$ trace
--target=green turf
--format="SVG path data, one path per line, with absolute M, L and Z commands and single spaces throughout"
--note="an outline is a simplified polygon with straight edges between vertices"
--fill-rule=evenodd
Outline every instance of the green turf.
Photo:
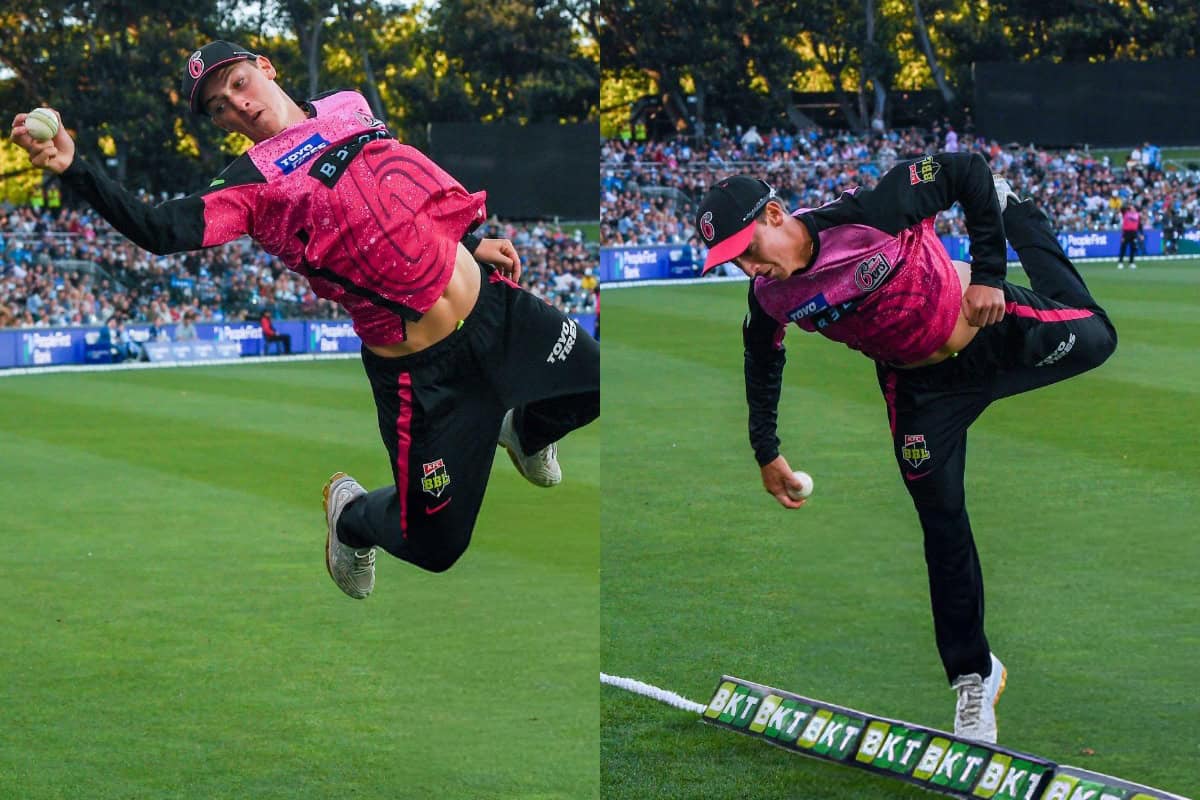
M 373 487 L 391 479 L 370 394 L 359 363 L 342 361 L 0 378 L 0 501 L 6 520 L 0 576 L 4 626 L 0 665 L 0 797 L 26 800 L 136 798 L 561 798 L 598 797 L 598 424 L 568 437 L 560 453 L 567 481 L 550 492 L 524 483 L 503 455 L 498 459 L 471 549 L 451 571 L 436 576 L 381 555 L 375 594 L 363 603 L 344 597 L 325 574 L 321 486 L 332 471 L 343 468 Z
M 746 286 L 738 284 L 616 290 L 605 293 L 603 384 L 605 481 L 601 499 L 602 669 L 708 701 L 722 672 L 872 713 L 940 728 L 952 727 L 954 703 L 934 647 L 919 527 L 891 454 L 885 412 L 870 361 L 840 345 L 790 329 L 780 424 L 783 454 L 815 477 L 815 497 L 800 511 L 785 511 L 764 493 L 747 441 L 740 330 Z M 989 637 L 1009 670 L 1009 687 L 998 709 L 1001 745 L 1188 795 L 1197 792 L 1200 639 L 1199 528 L 1200 436 L 1200 261 L 1145 264 L 1135 273 L 1101 262 L 1080 268 L 1120 329 L 1119 351 L 1096 372 L 994 405 L 972 428 L 967 493 L 987 583 Z M 916 787 L 801 757 L 699 722 L 696 716 L 605 686 L 601 695 L 602 790 L 605 798 L 815 800 L 930 796 Z

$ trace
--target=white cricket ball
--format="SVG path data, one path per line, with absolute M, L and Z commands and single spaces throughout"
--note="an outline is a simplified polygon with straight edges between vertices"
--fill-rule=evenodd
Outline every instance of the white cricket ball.
M 30 112 L 26 117 L 25 126 L 29 134 L 35 141 L 46 141 L 52 139 L 58 131 L 59 127 L 58 117 L 53 110 L 43 107 L 39 107 Z
M 795 479 L 801 486 L 798 490 L 789 485 L 787 488 L 787 493 L 790 498 L 794 500 L 800 500 L 808 498 L 811 494 L 813 490 L 813 480 L 811 476 L 805 472 L 801 471 L 795 471 L 793 475 Z

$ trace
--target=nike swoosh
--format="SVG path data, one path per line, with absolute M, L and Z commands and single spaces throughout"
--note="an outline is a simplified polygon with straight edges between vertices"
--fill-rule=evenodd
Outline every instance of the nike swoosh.
M 440 504 L 436 506 L 431 507 L 427 506 L 425 508 L 425 512 L 428 516 L 436 513 L 445 508 L 451 502 L 452 498 L 448 498 L 447 500 Z
M 906 471 L 904 474 L 905 478 L 910 481 L 914 481 L 928 476 L 931 472 L 922 473 L 918 474 L 909 472 Z

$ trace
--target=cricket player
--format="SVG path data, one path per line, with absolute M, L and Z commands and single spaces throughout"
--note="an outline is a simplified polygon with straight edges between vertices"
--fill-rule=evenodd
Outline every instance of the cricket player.
M 776 424 L 785 356 L 782 340 L 788 322 L 844 344 L 873 359 L 887 409 L 895 457 L 922 525 L 937 646 L 948 678 L 957 693 L 955 734 L 988 742 L 996 742 L 995 706 L 1006 680 L 1005 668 L 991 652 L 985 633 L 983 580 L 964 498 L 967 427 L 995 400 L 1069 378 L 1103 363 L 1116 347 L 1116 331 L 1059 245 L 1046 216 L 1030 201 L 1020 201 L 978 154 L 942 153 L 898 164 L 871 190 L 850 191 L 823 207 L 788 212 L 767 182 L 743 175 L 720 181 L 707 192 L 697 213 L 696 227 L 710 249 L 703 270 L 731 261 L 751 278 L 743 336 L 750 439 L 766 490 L 788 509 L 805 503 L 789 498 L 788 488 L 801 488 L 780 448 Z M 960 202 L 970 238 L 971 264 L 951 261 L 934 231 L 934 216 Z M 1034 290 L 1006 282 L 1006 237 L 1018 254 Z
M 571 319 L 517 286 L 521 260 L 509 240 L 478 238 L 471 233 L 486 216 L 484 192 L 470 193 L 417 149 L 397 142 L 358 92 L 337 90 L 298 104 L 276 84 L 277 71 L 269 59 L 228 42 L 215 40 L 192 53 L 185 65 L 181 91 L 192 112 L 208 116 L 219 128 L 244 134 L 255 144 L 204 188 L 187 197 L 149 207 L 80 156 L 63 125 L 50 141 L 33 141 L 18 113 L 10 134 L 36 165 L 56 173 L 122 233 L 147 250 L 160 254 L 216 246 L 247 234 L 306 279 L 316 294 L 342 304 L 363 343 L 362 359 L 375 399 L 380 433 L 389 457 L 394 484 L 368 492 L 353 478 L 337 472 L 325 486 L 327 568 L 336 585 L 352 598 L 366 598 L 374 588 L 376 547 L 426 570 L 441 572 L 453 565 L 467 548 L 484 495 L 497 443 L 505 447 L 521 474 L 541 487 L 561 481 L 555 442 L 599 414 L 599 352 L 597 343 Z

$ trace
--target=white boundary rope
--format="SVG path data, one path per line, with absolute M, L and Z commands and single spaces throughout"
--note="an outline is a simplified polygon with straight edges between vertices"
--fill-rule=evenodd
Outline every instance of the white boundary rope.
M 658 279 L 609 281 L 601 283 L 601 289 L 618 289 L 657 286 L 677 286 L 703 284 L 714 284 L 740 281 L 744 282 L 748 279 L 742 275 L 734 276 L 716 276 L 697 278 Z M 1141 256 L 1138 262 L 1147 263 L 1177 260 L 1200 260 L 1200 255 L 1192 254 L 1175 254 L 1175 255 Z M 1074 264 L 1084 264 L 1115 261 L 1110 257 L 1071 258 Z M 1020 261 L 1007 262 L 1010 269 L 1021 268 Z
M 357 359 L 361 356 L 357 353 L 328 353 L 326 354 L 301 354 L 278 356 L 255 356 L 230 359 L 216 359 L 197 361 L 138 362 L 115 364 L 67 365 L 28 367 L 0 368 L 0 378 L 61 373 L 66 372 L 94 372 L 170 368 L 223 366 L 251 364 L 284 363 L 302 361 Z
M 706 705 L 693 701 L 673 692 L 630 678 L 610 675 L 600 672 L 600 683 L 610 685 L 640 695 L 644 696 L 679 709 L 701 714 L 707 709 Z

